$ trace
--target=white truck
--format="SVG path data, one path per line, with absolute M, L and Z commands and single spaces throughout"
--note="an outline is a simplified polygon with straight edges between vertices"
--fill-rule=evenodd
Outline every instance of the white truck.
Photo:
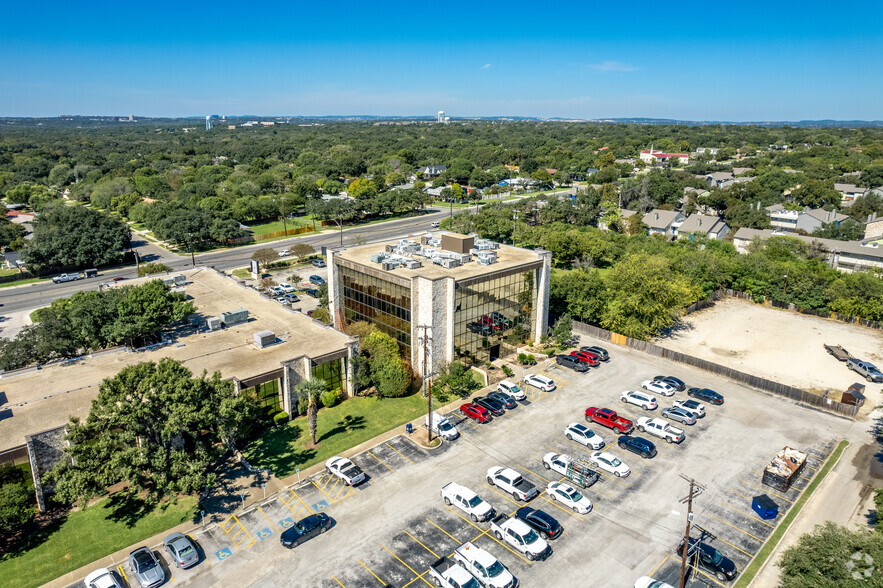
M 52 282 L 57 284 L 66 282 L 79 280 L 83 278 L 80 273 L 64 273 L 59 275 L 52 278 Z
M 683 430 L 675 427 L 660 418 L 641 417 L 637 421 L 637 427 L 640 431 L 649 433 L 663 439 L 669 443 L 680 443 L 686 438 Z
M 516 588 L 519 582 L 506 567 L 488 552 L 472 544 L 471 542 L 466 542 L 454 550 L 454 559 L 486 587 L 491 588 Z
M 495 510 L 486 502 L 474 492 L 467 487 L 451 482 L 442 487 L 441 494 L 444 500 L 445 504 L 449 506 L 453 505 L 459 508 L 469 515 L 474 522 L 489 520 L 495 514 Z
M 432 415 L 432 433 L 439 436 L 448 441 L 457 439 L 459 437 L 459 433 L 456 427 L 446 418 L 434 412 Z M 425 418 L 425 426 L 429 429 L 429 414 Z
M 433 579 L 433 583 L 440 588 L 480 588 L 478 581 L 458 563 L 452 562 L 446 557 L 442 557 L 430 565 L 429 570 L 429 576 Z
M 491 530 L 497 539 L 508 544 L 523 555 L 528 560 L 533 561 L 538 560 L 542 561 L 548 558 L 552 553 L 550 545 L 525 523 L 517 519 L 510 519 L 506 514 L 499 514 L 491 522 Z
M 515 500 L 521 500 L 526 502 L 536 497 L 539 493 L 537 487 L 525 479 L 517 472 L 510 468 L 497 467 L 488 468 L 487 475 L 487 483 L 491 486 L 497 486 L 502 490 L 512 495 Z

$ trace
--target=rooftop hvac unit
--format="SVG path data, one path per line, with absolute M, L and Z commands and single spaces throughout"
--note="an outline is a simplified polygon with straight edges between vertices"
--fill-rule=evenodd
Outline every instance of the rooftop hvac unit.
M 221 313 L 221 321 L 226 327 L 248 321 L 249 314 L 246 309 L 238 309 L 238 310 Z
M 370 257 L 370 261 L 372 262 L 379 263 L 385 260 L 388 256 L 386 253 L 377 253 L 379 254 L 371 255 Z
M 397 268 L 399 264 L 397 261 L 392 260 L 390 261 L 385 261 L 381 263 L 381 268 L 385 271 L 389 271 L 393 270 Z
M 186 276 L 183 274 L 178 274 L 173 276 L 172 277 L 173 281 L 175 285 L 179 286 L 183 286 L 186 282 Z
M 477 256 L 477 263 L 481 265 L 491 265 L 497 261 L 497 256 L 495 252 L 489 251 L 480 251 Z
M 259 348 L 263 348 L 276 342 L 276 336 L 272 331 L 268 330 L 265 330 L 254 333 L 253 337 L 255 346 Z
M 414 260 L 407 260 L 404 264 L 406 268 L 411 269 L 416 269 L 422 267 L 422 263 L 420 261 Z
M 395 251 L 395 246 L 393 245 L 387 245 L 385 246 L 385 250 L 387 253 L 391 253 Z
M 457 260 L 460 265 L 468 263 L 473 260 L 472 259 L 471 255 L 467 253 L 461 254 L 452 254 L 451 257 L 456 260 Z
M 443 268 L 450 269 L 458 267 L 461 264 L 455 259 L 444 258 L 440 260 L 439 266 L 440 264 Z
M 164 284 L 170 288 L 175 286 L 175 282 L 174 277 L 170 276 L 168 277 L 163 277 L 162 280 L 163 284 Z
M 206 321 L 207 329 L 211 331 L 221 330 L 221 317 L 208 317 Z
M 486 239 L 477 239 L 475 242 L 475 249 L 480 250 L 495 250 L 499 248 L 499 244 L 490 240 Z

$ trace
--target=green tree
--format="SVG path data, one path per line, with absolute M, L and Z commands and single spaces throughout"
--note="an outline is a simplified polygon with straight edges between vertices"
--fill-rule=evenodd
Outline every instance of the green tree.
M 276 250 L 269 248 L 261 248 L 253 252 L 250 259 L 257 261 L 264 267 L 279 260 L 279 255 Z
M 869 586 L 880 586 L 880 570 L 883 565 L 883 534 L 864 529 L 853 531 L 829 521 L 822 525 L 816 526 L 812 532 L 801 536 L 798 543 L 785 551 L 779 564 L 781 572 L 779 585 L 783 588 L 797 588 L 837 586 L 843 588 L 863 588 Z
M 441 368 L 435 384 L 433 388 L 438 391 L 443 390 L 449 391 L 460 397 L 466 397 L 481 387 L 479 383 L 474 379 L 470 369 L 462 363 L 458 361 L 453 361 L 446 364 Z
M 302 261 L 316 252 L 313 246 L 306 243 L 297 243 L 290 248 L 291 254 L 298 258 L 299 261 Z
M 0 485 L 0 533 L 8 534 L 18 530 L 32 519 L 35 513 L 33 492 L 28 490 L 24 485 L 12 483 Z
M 251 396 L 234 394 L 232 383 L 221 379 L 220 373 L 195 378 L 187 368 L 172 359 L 164 358 L 157 363 L 145 362 L 125 368 L 116 375 L 103 381 L 85 422 L 71 417 L 67 439 L 71 445 L 64 450 L 69 459 L 62 461 L 50 474 L 58 499 L 68 502 L 79 500 L 84 504 L 91 498 L 104 494 L 109 486 L 125 482 L 133 493 L 145 492 L 153 501 L 171 495 L 200 491 L 215 484 L 215 475 L 208 472 L 209 466 L 226 451 L 226 443 L 245 438 L 259 420 L 260 408 Z
M 303 399 L 307 406 L 307 419 L 313 445 L 317 445 L 317 424 L 318 406 L 321 396 L 326 390 L 327 386 L 325 380 L 314 378 L 302 382 L 296 386 L 295 392 L 299 399 Z
M 558 314 L 569 314 L 578 318 L 587 323 L 597 324 L 600 320 L 604 311 L 607 295 L 605 283 L 597 270 L 588 271 L 580 270 L 553 272 L 550 291 L 550 305 L 552 310 Z
M 102 327 L 102 334 L 107 341 L 118 344 L 124 342 L 131 346 L 144 336 L 155 333 L 172 322 L 181 320 L 194 313 L 196 309 L 193 303 L 187 301 L 187 294 L 170 291 L 170 287 L 159 280 L 152 280 L 138 287 L 127 286 L 122 288 L 117 301 L 115 321 Z
M 816 237 L 848 241 L 854 241 L 862 238 L 864 234 L 864 226 L 860 223 L 852 219 L 847 219 L 838 223 L 832 222 L 828 223 L 824 223 L 811 234 Z
M 558 318 L 558 319 L 549 333 L 550 337 L 554 340 L 559 347 L 565 347 L 572 338 L 572 318 L 570 314 L 565 314 Z
M 170 272 L 173 271 L 171 267 L 159 262 L 149 262 L 141 264 L 138 270 L 138 276 L 142 277 L 154 274 Z

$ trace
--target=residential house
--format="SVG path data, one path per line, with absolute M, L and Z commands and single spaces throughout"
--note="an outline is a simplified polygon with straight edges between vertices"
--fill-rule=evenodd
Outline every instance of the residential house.
M 732 170 L 733 175 L 738 176 L 749 172 L 754 171 L 753 168 L 745 167 L 733 167 Z
M 732 172 L 713 172 L 699 177 L 705 181 L 706 184 L 711 188 L 723 189 L 735 183 L 735 178 Z
M 878 241 L 883 239 L 883 218 L 877 218 L 877 214 L 875 213 L 868 216 L 865 227 L 865 231 L 863 241 Z
M 621 219 L 625 221 L 638 212 L 630 210 L 620 208 L 619 210 Z M 602 220 L 604 219 L 599 219 L 597 225 L 598 228 L 606 232 L 609 230 L 607 224 Z
M 763 240 L 776 236 L 785 236 L 798 239 L 808 244 L 814 244 L 824 250 L 827 261 L 830 267 L 848 273 L 859 271 L 865 271 L 876 268 L 883 269 L 883 244 L 871 241 L 844 241 L 792 234 L 776 231 L 751 229 L 743 227 L 736 232 L 733 243 L 739 253 L 748 253 L 748 247 L 755 239 Z
M 701 214 L 692 214 L 683 221 L 677 229 L 677 236 L 692 240 L 694 235 L 702 235 L 710 239 L 718 240 L 723 238 L 729 233 L 730 229 L 725 220 L 719 217 Z
M 848 206 L 858 197 L 863 195 L 867 190 L 864 188 L 852 184 L 834 183 L 834 189 L 841 194 L 841 204 Z
M 695 152 L 700 154 L 703 153 L 707 153 L 711 155 L 717 155 L 719 148 L 707 147 L 698 147 L 700 148 L 696 148 Z
M 423 173 L 423 178 L 437 177 L 441 175 L 446 171 L 447 167 L 444 165 L 433 165 L 429 166 L 420 167 L 418 171 Z
M 667 153 L 656 151 L 652 148 L 648 150 L 642 150 L 639 158 L 649 164 L 662 163 L 667 162 L 673 158 L 677 158 L 680 162 L 680 163 L 685 165 L 689 163 L 689 154 Z
M 595 168 L 588 168 L 584 171 L 576 171 L 571 174 L 571 178 L 575 181 L 585 181 L 589 177 L 599 172 L 599 169 Z
M 710 214 L 712 208 L 698 203 L 698 198 L 710 194 L 709 190 L 690 187 L 685 187 L 681 199 L 680 197 L 678 208 L 683 209 L 689 203 L 692 198 L 695 207 L 695 211 L 704 214 Z
M 677 236 L 678 227 L 684 222 L 685 217 L 682 213 L 677 211 L 654 209 L 644 215 L 643 220 L 644 224 L 648 226 L 648 234 L 661 234 L 668 238 Z
M 838 225 L 850 217 L 834 211 L 827 211 L 823 209 L 813 209 L 806 207 L 802 210 L 790 210 L 781 204 L 766 206 L 767 213 L 775 230 L 786 232 L 793 232 L 799 230 L 812 233 L 824 224 L 833 222 Z

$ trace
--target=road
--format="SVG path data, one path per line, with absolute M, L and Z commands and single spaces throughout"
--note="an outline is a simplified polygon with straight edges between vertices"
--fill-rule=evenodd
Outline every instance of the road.
M 308 243 L 318 250 L 323 246 L 330 247 L 340 246 L 342 237 L 344 245 L 351 244 L 356 237 L 360 242 L 369 243 L 404 237 L 429 230 L 432 222 L 442 220 L 450 215 L 450 211 L 438 211 L 415 217 L 349 228 L 339 231 L 326 231 L 321 234 L 275 241 L 196 255 L 194 261 L 189 257 L 179 256 L 147 241 L 134 239 L 132 244 L 143 262 L 161 262 L 175 269 L 184 269 L 194 264 L 213 267 L 219 270 L 226 270 L 248 266 L 251 255 L 257 249 L 269 247 L 280 249 L 299 243 Z M 98 278 L 58 284 L 44 282 L 0 289 L 0 302 L 4 314 L 47 306 L 55 299 L 69 297 L 79 291 L 97 289 L 99 283 L 107 282 L 116 278 L 133 278 L 138 276 L 134 266 L 100 271 Z M 464 213 L 464 209 L 459 209 L 454 214 Z

